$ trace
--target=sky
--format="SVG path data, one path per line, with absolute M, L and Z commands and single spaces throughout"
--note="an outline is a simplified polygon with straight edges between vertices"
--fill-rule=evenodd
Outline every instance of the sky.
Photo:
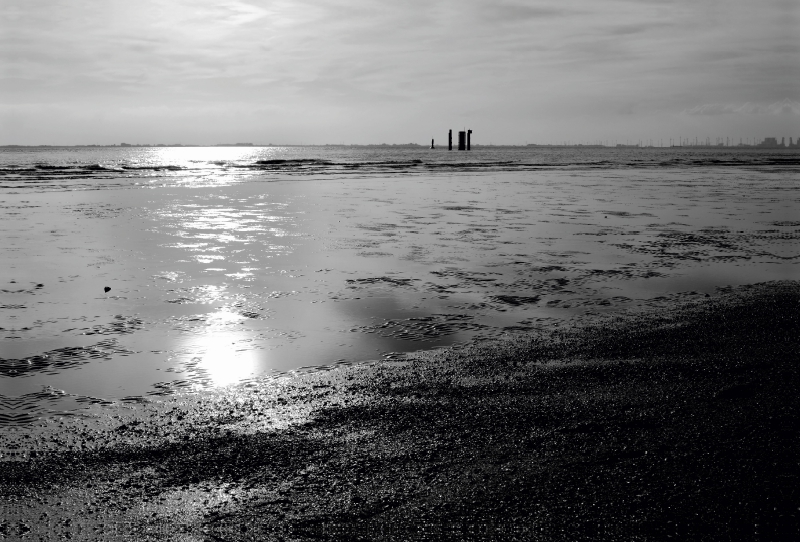
M 795 0 L 398 0 L 3 0 L 0 6 L 0 144 L 224 143 L 243 142 L 284 144 L 445 142 L 448 130 L 473 129 L 472 141 L 479 144 L 668 142 L 670 138 L 729 138 L 733 142 L 772 137 L 800 138 L 800 3 Z

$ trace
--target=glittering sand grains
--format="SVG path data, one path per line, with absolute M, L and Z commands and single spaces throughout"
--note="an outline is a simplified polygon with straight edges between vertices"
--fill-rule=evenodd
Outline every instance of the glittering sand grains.
M 124 408 L 94 406 L 86 416 L 0 434 L 5 451 L 0 490 L 6 507 L 0 535 L 50 539 L 221 540 L 549 540 L 776 539 L 797 533 L 800 517 L 798 358 L 800 283 L 785 281 L 742 287 L 708 299 L 583 322 L 523 339 L 419 354 L 404 361 L 343 367 L 199 395 L 186 395 Z

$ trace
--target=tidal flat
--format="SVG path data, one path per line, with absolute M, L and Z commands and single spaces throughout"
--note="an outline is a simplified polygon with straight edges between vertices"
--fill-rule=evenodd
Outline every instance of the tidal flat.
M 714 296 L 665 301 L 610 314 L 572 319 L 571 324 L 516 337 L 411 354 L 404 358 L 285 376 L 192 394 L 182 393 L 112 407 L 93 404 L 82 417 L 73 416 L 4 432 L 0 484 L 3 507 L 2 536 L 34 539 L 129 540 L 666 540 L 789 539 L 800 526 L 800 439 L 798 433 L 800 363 L 800 282 L 776 281 L 720 290 Z
M 309 367 L 403 357 L 405 353 L 538 333 L 576 315 L 590 316 L 715 293 L 717 288 L 796 277 L 799 193 L 793 171 L 720 167 L 599 169 L 359 176 L 266 177 L 261 173 L 230 180 L 220 171 L 205 179 L 153 177 L 145 188 L 125 177 L 126 186 L 92 190 L 4 191 L 0 197 L 0 247 L 5 263 L 0 272 L 0 400 L 0 422 L 14 424 L 76 412 L 94 402 L 135 402 L 180 391 L 218 388 Z

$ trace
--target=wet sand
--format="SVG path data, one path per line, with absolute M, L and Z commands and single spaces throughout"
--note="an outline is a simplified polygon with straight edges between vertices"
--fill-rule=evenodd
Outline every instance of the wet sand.
M 7 264 L 0 269 L 0 422 L 22 423 L 63 414 L 96 401 L 130 401 L 195 388 L 212 388 L 302 367 L 371 360 L 426 349 L 535 333 L 575 314 L 596 314 L 663 303 L 663 297 L 700 297 L 721 287 L 797 277 L 798 189 L 791 172 L 717 168 L 663 168 L 533 172 L 332 178 L 218 178 L 166 187 L 158 176 L 152 188 L 4 194 L 0 198 L 0 249 Z
M 505 341 L 418 353 L 401 362 L 385 361 L 278 378 L 242 386 L 113 407 L 93 405 L 82 418 L 67 418 L 3 433 L 2 498 L 5 503 L 2 535 L 36 538 L 171 540 L 544 540 L 778 539 L 797 534 L 800 523 L 800 441 L 796 430 L 799 411 L 800 282 L 781 281 L 730 289 L 712 297 L 573 320 L 571 325 Z

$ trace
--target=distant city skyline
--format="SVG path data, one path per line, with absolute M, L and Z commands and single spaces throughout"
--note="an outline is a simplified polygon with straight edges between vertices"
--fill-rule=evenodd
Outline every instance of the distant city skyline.
M 369 0 L 188 0 L 155 1 L 85 0 L 81 2 L 5 0 L 0 15 L 0 144 L 106 144 L 124 141 L 279 141 L 289 144 L 398 142 L 439 140 L 450 129 L 474 128 L 476 143 L 513 144 L 536 142 L 703 138 L 724 134 L 731 138 L 800 137 L 800 46 L 796 37 L 800 22 L 800 3 L 785 0 L 698 2 L 691 0 L 539 0 L 534 4 L 520 0 L 413 0 L 394 4 Z

